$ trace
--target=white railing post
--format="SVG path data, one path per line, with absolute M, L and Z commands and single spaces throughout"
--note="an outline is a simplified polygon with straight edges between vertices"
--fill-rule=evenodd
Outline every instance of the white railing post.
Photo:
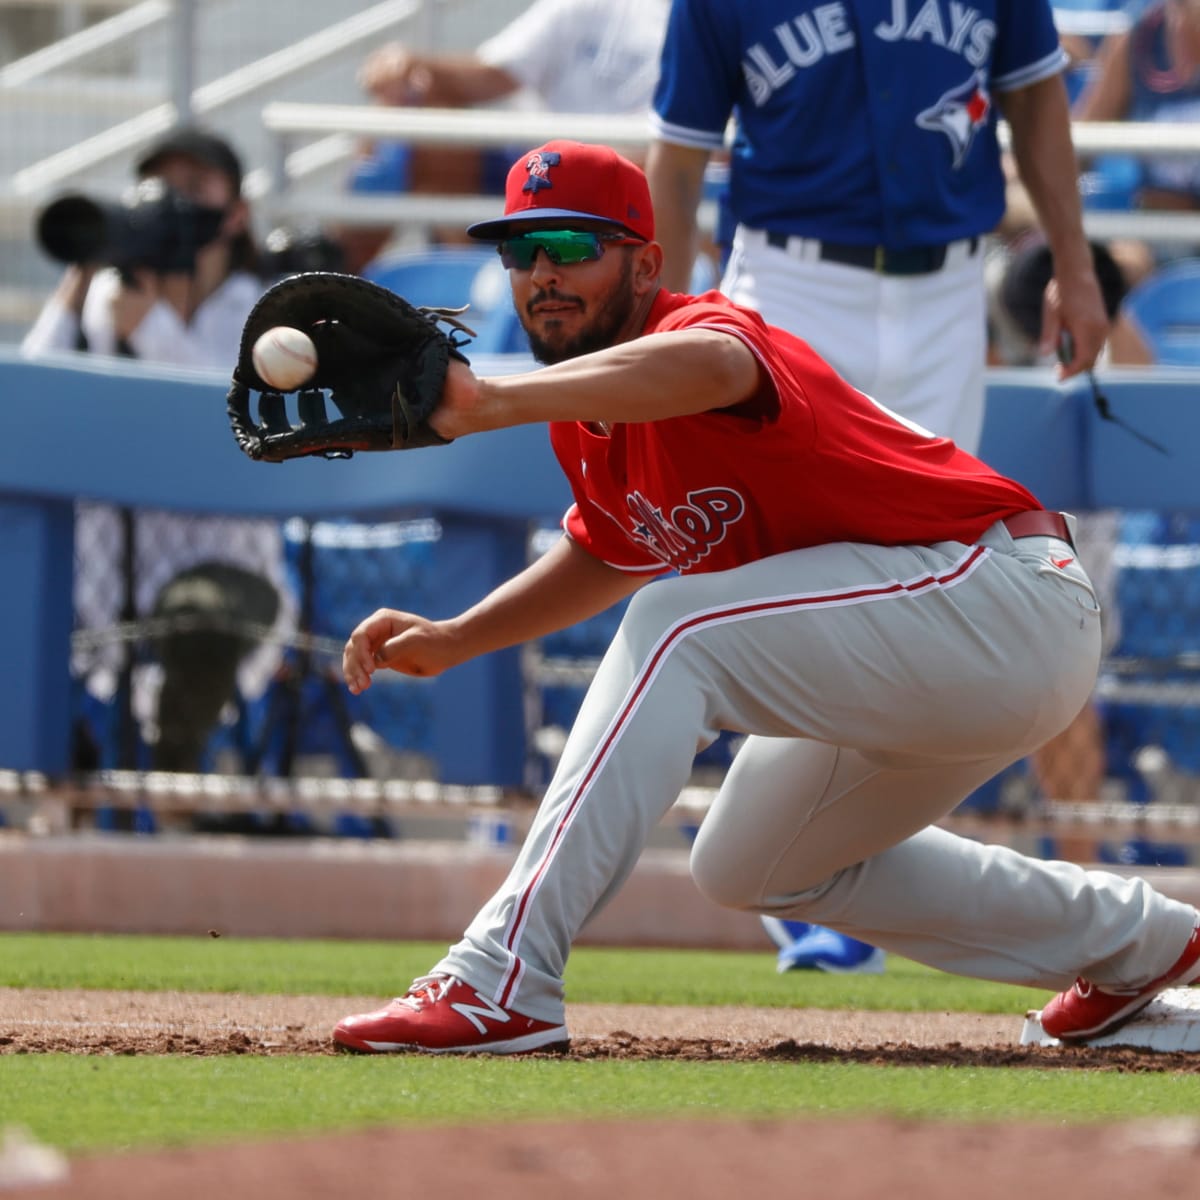
M 414 45 L 427 53 L 434 50 L 438 43 L 438 16 L 436 0 L 420 0 L 419 7 L 414 19 L 414 34 L 411 40 Z
M 196 30 L 196 0 L 172 0 L 170 23 L 170 61 L 168 91 L 174 106 L 177 120 L 181 122 L 189 122 L 193 114 L 193 93 L 195 88 Z

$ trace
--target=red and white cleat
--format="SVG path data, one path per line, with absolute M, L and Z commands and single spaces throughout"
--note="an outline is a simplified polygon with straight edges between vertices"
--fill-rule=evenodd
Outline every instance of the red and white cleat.
M 1139 989 L 1123 990 L 1105 990 L 1080 977 L 1070 989 L 1055 996 L 1042 1010 L 1040 1019 L 1043 1031 L 1050 1036 L 1066 1042 L 1087 1041 L 1113 1033 L 1133 1018 L 1167 987 L 1188 985 L 1200 978 L 1200 923 L 1198 923 L 1180 957 L 1167 973 Z
M 538 1020 L 498 1006 L 459 978 L 447 975 L 430 975 L 416 979 L 407 993 L 377 1011 L 345 1017 L 334 1028 L 333 1039 L 340 1048 L 366 1053 L 404 1052 L 517 1054 L 538 1050 L 565 1049 L 569 1041 L 566 1026 Z

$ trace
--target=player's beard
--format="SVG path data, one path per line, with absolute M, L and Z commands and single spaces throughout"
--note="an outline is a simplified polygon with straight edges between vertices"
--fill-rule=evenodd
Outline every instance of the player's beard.
M 539 336 L 525 325 L 533 355 L 538 362 L 549 365 L 606 348 L 617 343 L 633 311 L 634 301 L 632 284 L 633 274 L 632 256 L 626 254 L 620 276 L 597 310 L 593 319 L 574 337 L 564 341 L 549 341 Z M 538 293 L 529 300 L 528 308 L 546 300 L 577 300 L 574 296 L 554 289 Z

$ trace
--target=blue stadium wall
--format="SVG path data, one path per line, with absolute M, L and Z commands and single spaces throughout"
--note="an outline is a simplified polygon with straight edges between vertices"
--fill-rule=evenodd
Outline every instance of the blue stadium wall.
M 6 417 L 0 457 L 0 768 L 61 773 L 68 767 L 74 501 L 81 498 L 182 512 L 279 517 L 369 516 L 408 508 L 436 513 L 455 549 L 456 570 L 438 594 L 442 616 L 460 610 L 525 563 L 528 521 L 558 517 L 570 499 L 540 425 L 463 439 L 450 446 L 401 454 L 363 454 L 346 463 L 308 460 L 279 465 L 252 463 L 237 450 L 225 417 L 223 377 L 71 356 L 35 364 L 23 361 L 12 348 L 0 348 L 0 398 Z M 1112 371 L 1101 380 L 1113 412 L 1168 449 L 1162 454 L 1098 414 L 1086 383 L 1057 386 L 1047 371 L 992 372 L 981 457 L 1027 485 L 1047 507 L 1079 511 L 1097 508 L 1199 510 L 1200 370 Z M 446 783 L 520 783 L 525 756 L 519 653 L 513 649 L 450 671 L 433 684 L 435 756 Z M 478 359 L 481 374 L 521 369 L 522 359 Z M 363 615 L 390 598 L 365 597 Z

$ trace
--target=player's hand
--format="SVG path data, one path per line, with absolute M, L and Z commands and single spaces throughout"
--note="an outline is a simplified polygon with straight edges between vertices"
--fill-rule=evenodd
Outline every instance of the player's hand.
M 441 400 L 428 419 L 429 426 L 442 437 L 451 440 L 479 431 L 485 427 L 482 423 L 482 402 L 480 381 L 467 364 L 452 358 L 448 363 Z
M 1066 379 L 1091 369 L 1107 338 L 1110 326 L 1099 285 L 1091 270 L 1077 274 L 1051 278 L 1043 298 L 1043 314 L 1040 350 L 1043 355 L 1056 354 L 1060 357 L 1056 370 L 1058 379 Z
M 387 669 L 418 677 L 434 677 L 460 661 L 464 655 L 450 623 L 431 621 L 418 615 L 390 609 L 380 609 L 358 625 L 349 637 L 343 652 L 343 677 L 351 694 L 360 694 L 370 686 L 372 677 L 378 669 Z

